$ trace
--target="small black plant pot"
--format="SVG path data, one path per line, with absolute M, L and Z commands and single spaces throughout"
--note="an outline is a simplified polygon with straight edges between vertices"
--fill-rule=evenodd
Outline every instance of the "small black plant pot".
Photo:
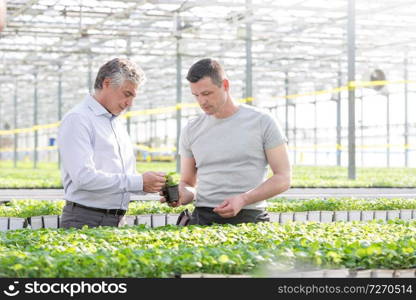
M 177 202 L 179 199 L 178 185 L 174 185 L 176 186 L 165 186 L 162 191 L 165 198 L 168 203 Z

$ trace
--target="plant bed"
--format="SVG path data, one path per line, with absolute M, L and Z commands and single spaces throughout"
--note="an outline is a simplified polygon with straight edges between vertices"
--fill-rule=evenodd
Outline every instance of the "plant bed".
M 302 199 L 290 199 L 280 198 L 269 200 L 267 210 L 271 212 L 283 212 L 290 211 L 288 212 L 305 211 L 349 211 L 358 210 L 362 211 L 373 210 L 389 210 L 412 209 L 416 209 L 416 199 L 394 198 L 381 198 L 369 199 L 363 198 L 344 197 L 340 198 L 324 198 Z
M 373 217 L 372 218 L 389 220 L 397 218 L 406 219 L 416 219 L 416 199 L 384 198 L 374 199 L 332 198 L 326 199 L 318 198 L 307 200 L 277 199 L 269 200 L 267 210 L 272 217 L 272 221 L 287 220 L 292 220 L 299 221 L 304 220 L 303 214 L 296 214 L 296 212 L 307 212 L 307 221 L 319 221 L 324 216 L 328 222 L 331 214 L 334 221 L 347 221 L 362 220 L 362 211 L 372 211 Z M 14 217 L 27 218 L 37 216 L 56 215 L 60 215 L 65 204 L 65 201 L 28 200 L 13 200 L 0 206 L 0 217 Z M 139 215 L 162 214 L 178 214 L 185 209 L 193 210 L 193 205 L 189 205 L 177 207 L 173 207 L 154 201 L 143 201 L 139 202 L 130 202 L 127 214 L 133 216 Z M 274 218 L 274 214 L 281 214 L 276 218 Z M 295 213 L 293 216 L 289 213 Z
M 365 214 L 369 211 L 343 211 L 343 216 L 347 215 L 349 217 L 340 219 L 337 215 L 336 211 L 311 211 L 307 212 L 295 212 L 269 213 L 270 221 L 282 224 L 290 222 L 314 222 L 323 223 L 345 221 L 367 221 L 378 220 L 384 223 L 387 219 L 380 218 L 373 211 L 370 217 Z M 19 229 L 28 227 L 32 229 L 49 228 L 60 228 L 60 215 L 48 215 L 44 216 L 37 216 L 26 218 L 4 217 L 0 217 L 0 231 Z M 140 215 L 125 215 L 126 221 L 125 226 L 145 225 L 150 228 L 155 228 L 168 225 L 176 225 L 179 214 L 144 214 Z M 409 211 L 405 210 L 406 214 L 402 214 L 399 209 L 394 219 L 409 220 L 416 220 L 416 210 L 411 211 L 412 218 L 409 218 Z M 380 215 L 387 216 L 391 211 L 375 211 Z
M 51 201 L 41 200 L 25 199 L 20 200 L 13 200 L 2 205 L 0 205 L 0 217 L 14 217 L 27 218 L 35 216 L 52 215 L 60 215 L 65 204 L 65 201 Z
M 0 232 L 0 277 L 173 277 L 177 274 L 204 273 L 217 274 L 250 274 L 256 270 L 261 270 L 263 266 L 272 266 L 288 272 L 307 266 L 313 269 L 340 269 L 344 268 L 353 270 L 370 269 L 411 269 L 416 267 L 416 221 L 396 221 L 383 222 L 379 221 L 361 222 L 314 223 L 267 223 L 213 226 L 206 227 L 198 226 L 179 227 L 167 226 L 152 229 L 142 226 L 115 228 L 110 227 L 74 229 L 45 229 L 33 230 L 25 229 L 14 231 Z
M 357 168 L 357 180 L 348 180 L 348 171 L 346 167 L 326 166 L 303 166 L 295 165 L 293 168 L 293 176 L 292 187 L 407 187 L 412 188 L 416 187 L 416 168 Z M 0 188 L 62 188 L 62 186 L 59 169 L 57 164 L 49 163 L 38 163 L 38 169 L 32 169 L 33 163 L 23 163 L 19 162 L 19 168 L 13 168 L 13 161 L 3 162 L 0 161 L 0 177 L 2 180 L 0 183 Z M 171 171 L 175 170 L 175 163 L 163 163 L 153 162 L 149 163 L 141 162 L 137 164 L 138 173 L 142 173 L 146 171 Z M 272 175 L 270 171 L 269 176 Z

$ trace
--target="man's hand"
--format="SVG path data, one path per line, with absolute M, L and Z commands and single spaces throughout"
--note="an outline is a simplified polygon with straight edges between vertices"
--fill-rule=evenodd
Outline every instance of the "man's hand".
M 149 171 L 142 174 L 143 182 L 143 191 L 149 193 L 155 193 L 161 191 L 162 188 L 165 184 L 166 179 L 165 178 L 165 173 L 161 172 L 157 172 Z
M 177 207 L 181 205 L 185 205 L 193 201 L 194 197 L 195 189 L 194 189 L 190 187 L 186 187 L 181 184 L 180 184 L 178 189 L 179 193 L 179 200 L 180 201 L 167 203 L 169 206 L 173 207 Z M 163 203 L 167 202 L 165 197 L 161 197 L 159 202 Z M 160 195 L 163 196 L 163 192 L 160 192 Z
M 220 205 L 216 207 L 213 211 L 219 215 L 224 218 L 230 218 L 236 216 L 240 211 L 246 204 L 246 198 L 245 194 L 241 194 L 236 196 L 225 199 Z
M 181 203 L 181 199 L 179 197 L 179 201 L 173 202 L 167 202 L 165 196 L 164 198 L 163 192 L 158 193 L 162 196 L 159 201 L 162 203 L 167 203 L 167 205 L 173 207 L 177 207 L 184 204 Z

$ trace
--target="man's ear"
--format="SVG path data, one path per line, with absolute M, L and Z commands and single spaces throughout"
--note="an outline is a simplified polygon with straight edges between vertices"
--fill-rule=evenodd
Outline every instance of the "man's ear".
M 224 78 L 226 79 L 223 79 L 223 84 L 225 91 L 229 91 L 229 83 L 228 79 Z
M 111 79 L 109 78 L 105 78 L 103 81 L 103 88 L 106 87 L 104 88 L 109 88 L 111 84 Z

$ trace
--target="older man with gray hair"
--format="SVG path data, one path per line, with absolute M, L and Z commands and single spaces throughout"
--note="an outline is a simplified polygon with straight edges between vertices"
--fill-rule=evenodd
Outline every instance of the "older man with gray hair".
M 90 227 L 105 226 L 119 226 L 124 225 L 124 218 L 130 199 L 130 193 L 151 192 L 159 192 L 165 183 L 164 173 L 158 172 L 146 172 L 140 175 L 136 171 L 136 164 L 131 141 L 125 127 L 119 117 L 122 112 L 131 106 L 139 87 L 145 80 L 144 72 L 130 60 L 117 58 L 108 62 L 101 67 L 97 75 L 94 87 L 95 91 L 93 95 L 87 95 L 83 102 L 77 105 L 64 116 L 59 129 L 58 140 L 61 162 L 61 170 L 66 202 L 62 216 L 61 227 L 68 228 L 72 227 L 80 228 L 86 224 Z

